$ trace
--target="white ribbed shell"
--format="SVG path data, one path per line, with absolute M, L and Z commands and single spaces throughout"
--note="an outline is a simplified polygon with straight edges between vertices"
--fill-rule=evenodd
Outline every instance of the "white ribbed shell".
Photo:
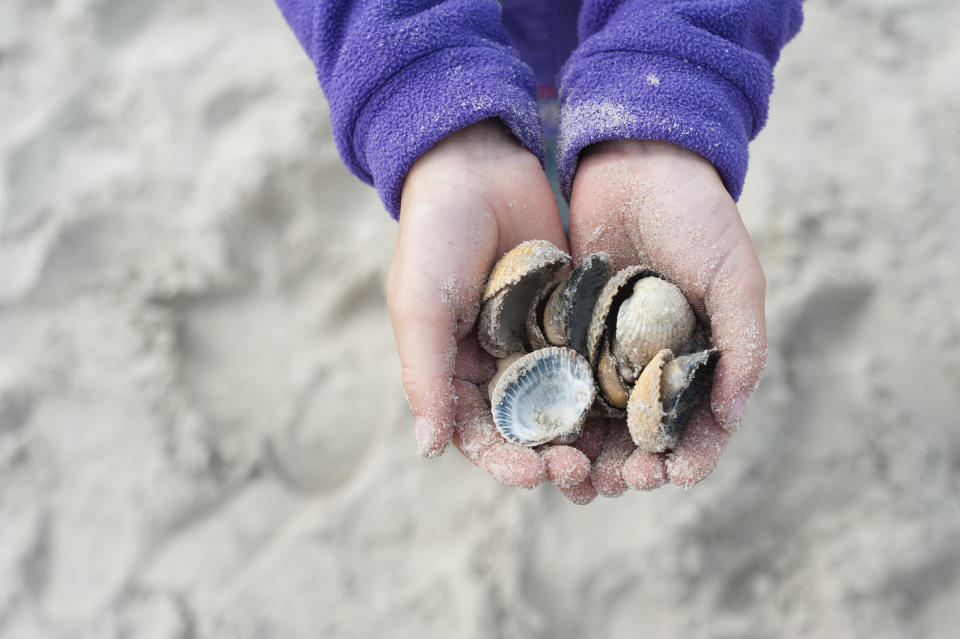
M 637 281 L 630 297 L 619 307 L 616 325 L 615 354 L 620 362 L 630 367 L 636 375 L 660 350 L 667 349 L 676 352 L 680 352 L 690 339 L 695 325 L 695 315 L 680 289 L 673 284 L 657 277 L 646 277 Z
M 579 430 L 594 399 L 595 389 L 589 363 L 572 349 L 557 347 L 550 347 L 525 355 L 510 365 L 497 383 L 492 394 L 492 412 L 495 424 L 502 435 L 510 441 L 526 446 L 535 446 L 569 434 Z

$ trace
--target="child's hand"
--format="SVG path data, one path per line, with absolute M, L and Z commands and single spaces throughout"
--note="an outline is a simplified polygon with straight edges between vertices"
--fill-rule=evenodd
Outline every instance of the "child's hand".
M 677 447 L 668 455 L 649 455 L 637 451 L 621 423 L 612 432 L 590 475 L 600 493 L 614 497 L 629 487 L 651 489 L 667 481 L 684 486 L 696 484 L 713 470 L 766 363 L 766 337 L 764 315 L 765 280 L 755 250 L 732 200 L 712 165 L 695 153 L 664 142 L 627 140 L 601 143 L 588 148 L 581 157 L 572 192 L 570 234 L 575 262 L 596 251 L 608 251 L 618 269 L 634 263 L 650 264 L 681 287 L 701 320 L 708 320 L 716 346 L 721 350 L 709 404 L 694 412 Z
M 568 446 L 550 446 L 538 451 L 509 443 L 495 430 L 487 401 L 486 383 L 494 372 L 492 359 L 478 347 L 472 328 L 478 315 L 480 297 L 488 272 L 497 258 L 515 245 L 530 239 L 546 239 L 567 251 L 567 243 L 550 186 L 536 157 L 529 152 L 496 120 L 486 120 L 459 131 L 425 153 L 410 170 L 404 183 L 398 236 L 387 284 L 388 303 L 402 367 L 403 384 L 413 414 L 420 455 L 431 457 L 441 454 L 451 438 L 464 455 L 503 483 L 530 488 L 549 478 L 574 500 L 587 501 L 596 495 L 588 481 L 589 459 L 578 450 Z

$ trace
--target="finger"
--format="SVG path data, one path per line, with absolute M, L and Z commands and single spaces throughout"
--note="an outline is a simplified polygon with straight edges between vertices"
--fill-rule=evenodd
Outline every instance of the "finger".
M 666 478 L 672 483 L 682 487 L 690 487 L 705 479 L 714 469 L 731 436 L 731 432 L 721 427 L 713 417 L 708 409 L 704 406 L 695 411 L 686 425 L 682 436 L 678 444 L 665 460 Z
M 404 389 L 414 417 L 419 454 L 431 458 L 442 453 L 450 439 L 454 424 L 454 403 L 451 383 L 457 354 L 456 341 L 466 336 L 477 317 L 481 282 L 486 272 L 488 260 L 478 255 L 450 254 L 450 243 L 439 237 L 435 247 L 425 240 L 440 232 L 430 230 L 437 220 L 414 209 L 404 212 L 407 218 L 401 220 L 396 249 L 388 278 L 387 294 L 389 311 L 401 364 Z
M 585 505 L 590 503 L 597 497 L 598 493 L 590 478 L 589 476 L 581 482 L 572 486 L 566 487 L 558 486 L 558 490 L 573 503 L 579 505 Z
M 592 462 L 596 460 L 602 449 L 607 430 L 607 426 L 608 418 L 600 416 L 590 416 L 586 420 L 579 438 L 574 442 L 573 446 L 582 452 Z
M 587 478 L 590 470 L 590 461 L 585 454 L 572 446 L 560 445 L 547 445 L 540 452 L 542 458 L 545 465 L 546 479 L 559 487 L 571 487 L 582 482 Z
M 532 449 L 506 442 L 502 442 L 488 449 L 481 457 L 479 466 L 496 480 L 506 485 L 527 489 L 531 489 L 543 482 L 546 478 L 546 472 L 543 459 Z
M 457 398 L 456 413 L 456 430 L 453 436 L 453 443 L 468 459 L 502 483 L 523 488 L 533 488 L 547 479 L 544 461 L 534 450 L 506 442 L 496 431 L 484 393 L 475 385 L 455 380 L 454 385 Z
M 617 497 L 627 490 L 628 486 L 622 477 L 621 470 L 624 463 L 635 447 L 625 425 L 621 420 L 611 421 L 607 436 L 601 452 L 591 469 L 590 477 L 594 485 L 600 494 L 606 497 Z
M 735 429 L 742 418 L 748 397 L 755 387 L 765 366 L 767 353 L 764 307 L 765 291 L 765 279 L 751 241 L 745 232 L 726 256 L 706 294 L 705 305 L 710 321 L 714 344 L 722 352 L 715 369 L 711 398 L 711 408 L 718 423 L 728 429 Z
M 419 454 L 425 457 L 435 457 L 443 452 L 452 435 L 454 423 L 454 407 L 452 381 L 456 347 L 454 335 L 454 320 L 448 308 L 428 304 L 426 299 L 411 294 L 407 299 L 391 303 L 391 317 L 401 365 L 403 387 L 414 418 Z
M 645 453 L 639 450 L 635 450 L 624 463 L 621 474 L 624 481 L 631 489 L 649 491 L 660 487 L 666 483 L 667 479 L 666 467 L 663 459 L 660 455 Z

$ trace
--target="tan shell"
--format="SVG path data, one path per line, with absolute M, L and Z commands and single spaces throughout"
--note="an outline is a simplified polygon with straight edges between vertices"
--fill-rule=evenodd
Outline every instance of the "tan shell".
M 610 353 L 608 344 L 604 339 L 597 365 L 597 381 L 603 398 L 612 408 L 626 409 L 629 397 L 630 390 L 623 382 L 618 372 L 616 362 Z
M 544 333 L 550 343 L 559 346 L 568 346 L 584 355 L 588 353 L 587 340 L 594 307 L 606 284 L 612 276 L 613 270 L 612 260 L 606 253 L 600 252 L 589 255 L 575 267 L 553 292 L 544 310 L 543 321 Z
M 616 332 L 613 343 L 614 353 L 619 363 L 626 366 L 635 375 L 659 352 L 664 349 L 679 353 L 690 341 L 697 320 L 692 309 L 682 292 L 677 286 L 659 277 L 644 277 L 635 282 L 631 295 L 622 303 L 617 311 Z
M 632 438 L 639 450 L 648 453 L 662 452 L 672 447 L 676 442 L 676 433 L 667 432 L 664 421 L 665 416 L 661 399 L 661 388 L 662 370 L 666 361 L 672 358 L 672 351 L 665 349 L 657 353 L 642 371 L 631 393 L 627 406 L 627 425 Z
M 491 399 L 493 420 L 498 430 L 506 439 L 523 446 L 535 446 L 579 431 L 595 396 L 595 387 L 588 361 L 571 349 L 550 347 L 524 355 L 508 366 L 494 387 Z
M 542 317 L 543 334 L 549 343 L 556 346 L 565 346 L 567 345 L 565 328 L 562 323 L 561 314 L 559 309 L 560 301 L 562 297 L 561 293 L 565 289 L 569 279 L 569 275 L 563 279 L 553 291 L 546 303 Z
M 655 271 L 645 266 L 631 266 L 619 271 L 608 280 L 601 292 L 594 307 L 587 335 L 587 358 L 594 366 L 600 353 L 601 339 L 606 332 L 608 327 L 616 317 L 615 313 L 611 315 L 611 310 L 616 309 L 629 294 L 629 285 L 637 279 L 652 275 L 657 275 Z
M 550 346 L 550 344 L 544 334 L 541 319 L 544 315 L 544 310 L 551 294 L 555 289 L 558 283 L 554 281 L 550 281 L 540 289 L 533 301 L 529 310 L 526 322 L 527 337 L 531 350 L 536 350 Z
M 531 240 L 522 243 L 507 252 L 494 266 L 489 276 L 480 302 L 486 302 L 495 296 L 499 292 L 537 272 L 552 272 L 570 262 L 571 257 L 547 240 Z

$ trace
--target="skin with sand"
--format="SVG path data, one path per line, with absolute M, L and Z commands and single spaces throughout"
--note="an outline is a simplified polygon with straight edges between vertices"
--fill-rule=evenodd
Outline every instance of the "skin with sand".
M 528 489 L 548 480 L 574 503 L 586 504 L 598 495 L 618 496 L 629 488 L 648 490 L 670 483 L 692 487 L 714 469 L 763 369 L 766 357 L 763 272 L 735 205 L 713 166 L 697 154 L 664 142 L 623 140 L 594 144 L 583 153 L 574 182 L 570 213 L 570 242 L 566 239 L 550 186 L 538 160 L 495 120 L 486 120 L 455 133 L 423 155 L 410 170 L 403 187 L 399 232 L 388 281 L 388 304 L 402 366 L 404 388 L 414 417 L 419 453 L 427 458 L 442 454 L 451 440 L 464 456 L 502 483 Z M 708 323 L 721 354 L 709 400 L 692 416 L 676 449 L 662 455 L 637 452 L 622 420 L 589 419 L 578 442 L 529 449 L 504 441 L 493 425 L 484 388 L 496 369 L 491 358 L 478 346 L 474 332 L 482 288 L 493 262 L 514 246 L 529 239 L 545 239 L 572 253 L 575 263 L 594 252 L 607 251 L 618 269 L 641 262 L 659 270 L 679 285 L 702 321 Z

